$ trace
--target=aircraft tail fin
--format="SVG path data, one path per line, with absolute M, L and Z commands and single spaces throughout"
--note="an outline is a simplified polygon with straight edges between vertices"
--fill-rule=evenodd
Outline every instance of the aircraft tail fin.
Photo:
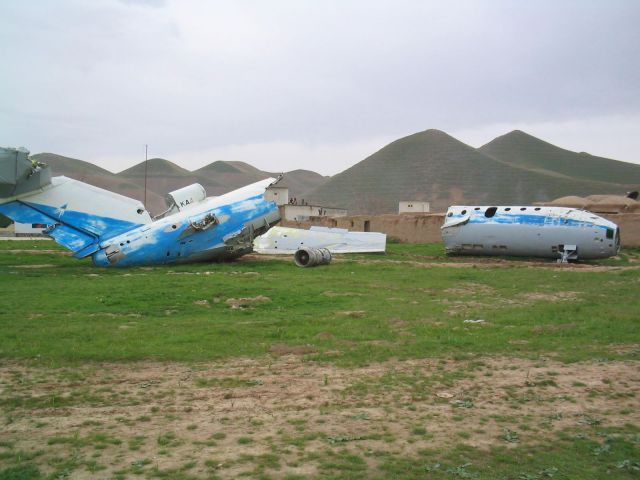
M 74 255 L 80 258 L 91 254 L 100 248 L 100 242 L 134 228 L 152 222 L 151 217 L 141 202 L 67 177 L 51 177 L 47 166 L 43 164 L 35 164 L 28 159 L 28 150 L 0 149 L 0 213 L 17 222 L 45 224 L 49 226 L 46 233 L 58 243 L 74 252 Z
M 54 177 L 50 185 L 36 192 L 9 199 L 0 199 L 7 203 L 0 204 L 0 213 L 19 223 L 38 223 L 48 225 L 47 234 L 60 244 L 74 252 L 75 256 L 82 258 L 98 250 L 100 242 L 152 221 L 149 214 L 141 202 L 88 184 L 65 177 Z

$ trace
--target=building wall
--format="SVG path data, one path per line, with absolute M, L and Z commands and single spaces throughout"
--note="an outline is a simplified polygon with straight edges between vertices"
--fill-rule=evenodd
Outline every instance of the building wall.
M 319 206 L 307 205 L 294 205 L 289 204 L 281 206 L 281 215 L 283 219 L 290 221 L 305 221 L 312 217 L 340 217 L 348 215 L 346 209 L 327 208 Z
M 402 242 L 413 243 L 442 243 L 440 226 L 444 223 L 444 213 L 436 213 L 434 214 L 412 214 L 369 216 L 347 216 L 338 218 L 312 217 L 306 221 L 283 221 L 281 225 L 299 228 L 308 228 L 313 225 L 344 228 L 354 231 L 364 231 L 368 220 L 369 231 L 386 233 L 389 238 Z M 640 247 L 640 213 L 627 213 L 623 214 L 606 214 L 601 216 L 610 220 L 620 227 L 623 247 Z
M 288 188 L 284 187 L 271 187 L 265 190 L 265 199 L 273 201 L 279 206 L 284 205 L 289 203 L 289 193 Z
M 15 235 L 40 235 L 47 227 L 47 225 L 41 224 L 32 224 L 14 223 L 15 227 Z
M 399 203 L 399 213 L 430 213 L 430 203 L 422 201 L 403 201 Z
M 601 214 L 599 215 L 615 223 L 619 226 L 621 234 L 621 242 L 623 247 L 640 247 L 640 213 L 624 213 L 620 214 Z

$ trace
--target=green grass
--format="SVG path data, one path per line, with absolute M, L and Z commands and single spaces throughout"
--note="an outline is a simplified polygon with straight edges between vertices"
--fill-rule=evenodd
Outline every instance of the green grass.
M 89 361 L 131 361 L 140 359 L 199 361 L 237 357 L 256 357 L 275 352 L 283 346 L 302 347 L 307 358 L 347 365 L 360 365 L 393 357 L 402 358 L 504 354 L 530 356 L 550 353 L 568 361 L 616 357 L 609 345 L 639 343 L 640 339 L 636 313 L 640 310 L 639 270 L 582 271 L 575 269 L 523 268 L 518 261 L 506 268 L 491 268 L 491 262 L 476 268 L 423 268 L 431 262 L 446 262 L 440 245 L 390 244 L 387 255 L 340 257 L 330 266 L 299 270 L 286 256 L 280 261 L 254 260 L 231 263 L 118 269 L 103 269 L 48 250 L 60 250 L 51 242 L 0 241 L 0 287 L 3 293 L 3 307 L 0 311 L 0 358 L 27 359 L 59 364 Z M 245 308 L 233 309 L 224 302 L 230 298 L 259 296 L 269 297 L 270 301 L 253 303 Z M 618 262 L 624 266 L 639 255 L 637 250 L 627 250 Z M 487 325 L 464 325 L 464 319 L 484 319 Z M 6 250 L 26 248 L 43 251 L 39 253 L 14 253 Z M 572 292 L 573 298 L 552 300 L 555 295 Z
M 543 363 L 548 357 L 568 362 L 638 361 L 640 353 L 639 249 L 627 249 L 617 258 L 593 263 L 596 269 L 558 268 L 552 262 L 533 269 L 528 261 L 496 262 L 486 259 L 470 267 L 471 258 L 447 259 L 441 245 L 389 244 L 387 254 L 338 256 L 330 266 L 299 270 L 286 255 L 281 260 L 247 259 L 233 263 L 104 270 L 65 255 L 51 242 L 0 241 L 0 286 L 4 295 L 0 317 L 0 360 L 7 362 L 1 386 L 0 408 L 7 431 L 18 432 L 34 412 L 134 406 L 148 398 L 164 403 L 112 421 L 124 427 L 117 431 L 89 417 L 78 420 L 79 428 L 40 436 L 38 448 L 27 449 L 13 432 L 0 440 L 0 479 L 72 478 L 76 475 L 118 478 L 216 478 L 233 474 L 246 478 L 453 479 L 463 478 L 512 480 L 637 478 L 640 467 L 640 433 L 633 423 L 633 392 L 617 390 L 619 381 L 610 374 L 599 379 L 601 386 L 586 392 L 587 383 L 572 379 L 571 394 L 547 393 L 570 386 L 560 380 L 559 367 L 542 374 L 522 372 L 520 385 L 496 385 L 496 401 L 508 404 L 509 410 L 486 412 L 471 390 L 456 398 L 437 397 L 475 377 L 493 379 L 486 356 L 522 357 Z M 332 366 L 351 368 L 393 359 L 379 375 L 360 375 L 335 393 L 336 403 L 320 406 L 323 419 L 335 414 L 359 422 L 348 429 L 329 429 L 288 406 L 274 416 L 243 420 L 249 427 L 240 433 L 222 431 L 238 417 L 211 415 L 211 425 L 188 419 L 192 406 L 179 390 L 160 390 L 157 381 L 89 389 L 85 382 L 106 362 L 162 361 L 201 362 L 251 357 L 270 365 L 273 356 L 291 352 L 329 368 L 314 374 L 318 385 L 327 390 L 338 384 Z M 273 387 L 269 374 L 231 372 L 215 377 L 196 366 L 183 385 L 233 408 L 235 402 Z M 570 405 L 597 397 L 599 401 L 626 399 L 618 406 L 622 420 L 612 424 L 609 414 L 587 411 L 571 416 L 553 411 L 560 400 Z M 456 425 L 450 442 L 432 447 L 440 417 L 420 414 L 432 403 Z M 400 418 L 414 414 L 405 435 L 382 427 L 379 407 Z M 432 357 L 432 370 L 396 367 L 397 361 Z M 225 300 L 260 295 L 271 299 L 234 309 Z M 549 405 L 541 424 L 524 411 L 531 403 Z M 470 446 L 492 424 L 499 427 L 485 448 Z M 188 448 L 206 449 L 206 457 L 180 456 Z M 32 416 L 34 430 L 56 420 Z M 51 390 L 30 388 L 48 380 L 62 388 Z M 300 474 L 294 469 L 313 464 L 313 474 Z M 550 425 L 569 420 L 566 427 L 553 432 Z M 390 404 L 375 403 L 391 391 Z M 481 415 L 484 420 L 469 428 L 469 422 Z M 174 459 L 174 466 L 162 466 L 163 459 Z M 183 427 L 173 421 L 184 414 Z M 483 319 L 481 323 L 463 323 L 468 319 Z M 161 428 L 142 436 L 150 426 Z
M 507 480 L 543 480 L 548 478 L 569 479 L 594 479 L 607 478 L 626 479 L 637 478 L 639 465 L 637 461 L 639 448 L 630 441 L 622 437 L 603 443 L 587 438 L 566 438 L 558 438 L 551 449 L 548 444 L 521 446 L 504 446 L 494 447 L 487 451 L 462 444 L 447 452 L 428 450 L 424 450 L 414 457 L 402 457 L 381 451 L 374 454 L 382 461 L 380 469 L 387 474 L 379 477 L 411 479 L 433 478 L 438 479 L 472 478 L 482 480 L 502 479 Z M 369 478 L 364 475 L 347 478 Z M 604 450 L 601 445 L 610 445 Z M 603 449 L 606 453 L 598 454 Z

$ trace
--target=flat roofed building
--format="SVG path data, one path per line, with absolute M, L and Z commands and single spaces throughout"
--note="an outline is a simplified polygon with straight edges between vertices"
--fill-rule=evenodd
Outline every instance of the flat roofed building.
M 270 200 L 274 202 L 279 206 L 288 204 L 290 200 L 289 197 L 289 191 L 288 187 L 280 186 L 276 184 L 266 189 L 265 194 L 265 199 Z
M 348 213 L 346 209 L 323 207 L 322 206 L 293 204 L 287 204 L 281 207 L 282 212 L 282 216 L 285 220 L 294 221 L 305 221 L 312 217 L 344 217 Z
M 400 201 L 399 204 L 399 214 L 406 213 L 430 213 L 430 203 L 423 201 Z
M 14 231 L 16 236 L 22 236 L 43 235 L 43 231 L 47 229 L 50 225 L 42 224 L 34 224 L 14 223 Z

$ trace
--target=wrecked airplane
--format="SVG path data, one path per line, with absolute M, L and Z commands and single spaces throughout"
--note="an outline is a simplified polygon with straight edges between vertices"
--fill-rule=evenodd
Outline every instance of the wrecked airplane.
M 46 233 L 58 243 L 71 251 L 76 258 L 92 257 L 94 264 L 100 266 L 125 266 L 180 263 L 232 259 L 252 251 L 254 238 L 263 233 L 281 219 L 276 203 L 264 199 L 265 190 L 277 180 L 269 178 L 217 197 L 207 197 L 202 186 L 195 184 L 172 192 L 166 196 L 167 211 L 155 218 L 151 217 L 143 204 L 136 200 L 66 177 L 51 177 L 49 166 L 30 160 L 28 150 L 0 148 L 0 213 L 16 222 L 48 225 Z
M 620 247 L 620 230 L 616 224 L 587 211 L 563 207 L 523 206 L 451 206 L 447 211 L 441 230 L 446 252 L 450 254 L 467 255 L 492 255 L 554 258 L 561 262 L 566 262 L 570 260 L 606 258 L 618 254 Z

